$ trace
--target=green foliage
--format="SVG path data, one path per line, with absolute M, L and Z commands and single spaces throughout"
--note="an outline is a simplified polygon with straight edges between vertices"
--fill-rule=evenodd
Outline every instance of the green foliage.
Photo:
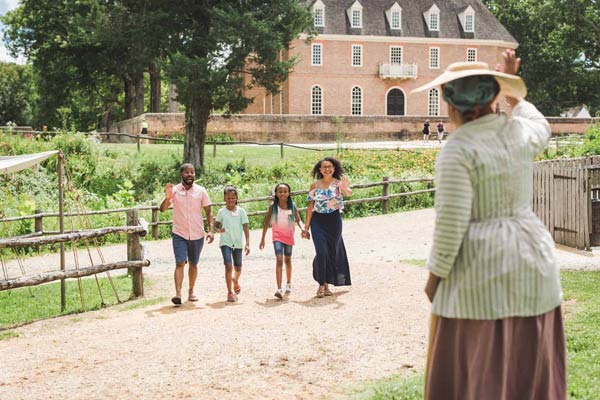
M 484 3 L 515 38 L 519 43 L 518 53 L 522 60 L 521 73 L 528 86 L 529 92 L 528 98 L 546 115 L 558 115 L 567 108 L 578 105 L 585 104 L 589 105 L 592 116 L 600 110 L 600 82 L 598 75 L 600 68 L 600 16 L 597 0 L 550 0 L 546 1 L 530 0 L 483 0 Z
M 584 141 L 582 146 L 578 147 L 575 151 L 575 155 L 580 156 L 596 155 L 600 155 L 600 124 L 593 124 L 587 131 L 584 137 Z
M 0 62 L 0 126 L 12 122 L 18 125 L 28 125 L 32 123 L 35 100 L 35 84 L 31 66 L 24 66 L 8 63 Z
M 406 377 L 397 375 L 371 382 L 366 383 L 353 391 L 351 398 L 354 400 L 419 400 L 423 399 L 424 378 L 422 374 Z

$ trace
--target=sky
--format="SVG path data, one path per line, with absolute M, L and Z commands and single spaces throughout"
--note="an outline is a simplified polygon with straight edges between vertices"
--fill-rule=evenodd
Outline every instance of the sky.
M 2 23 L 0 23 L 0 61 L 7 62 L 17 62 L 22 64 L 26 61 L 22 58 L 16 60 L 8 55 L 7 49 L 4 46 L 2 29 L 4 27 Z M 19 0 L 0 0 L 0 15 L 3 15 L 17 7 L 19 3 Z

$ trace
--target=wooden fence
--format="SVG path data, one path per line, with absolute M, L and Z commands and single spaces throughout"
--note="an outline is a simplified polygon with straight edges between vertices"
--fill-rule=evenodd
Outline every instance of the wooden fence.
M 594 217 L 592 205 L 592 200 L 600 198 L 600 156 L 579 158 L 552 160 L 535 163 L 533 181 L 533 210 L 542 220 L 552 235 L 556 243 L 576 248 L 589 250 L 592 245 L 596 245 L 592 221 Z
M 377 202 L 381 203 L 382 211 L 386 214 L 389 210 L 389 201 L 396 198 L 405 197 L 434 192 L 436 188 L 429 188 L 415 191 L 398 193 L 390 193 L 390 185 L 395 184 L 407 184 L 421 182 L 432 183 L 434 178 L 398 179 L 391 179 L 384 177 L 382 181 L 351 185 L 351 189 L 360 189 L 376 187 L 381 187 L 382 191 L 381 196 L 366 198 L 361 198 L 349 200 L 345 200 L 344 204 L 348 205 L 364 203 Z M 151 219 L 148 223 L 153 238 L 158 239 L 159 235 L 158 228 L 161 225 L 171 225 L 173 221 L 159 221 L 159 206 L 156 204 L 149 206 L 141 206 L 133 208 L 124 208 L 90 211 L 79 213 L 64 213 L 65 217 L 97 215 L 132 212 L 133 210 L 140 211 L 151 211 Z M 60 215 L 55 212 L 43 212 L 37 209 L 35 214 L 31 215 L 22 216 L 0 219 L 0 223 L 5 222 L 12 222 L 30 220 L 34 220 L 34 232 L 24 236 L 30 237 L 41 236 L 47 234 L 56 234 L 57 232 L 44 230 L 44 218 L 55 218 Z M 267 202 L 271 200 L 271 196 L 263 196 L 254 198 L 240 200 L 239 204 L 261 202 Z M 267 205 L 260 211 L 249 212 L 248 216 L 266 215 Z M 291 195 L 306 195 L 309 190 L 302 190 L 300 191 L 293 191 Z M 217 202 L 212 205 L 218 207 L 223 206 L 225 202 Z M 306 208 L 300 208 L 302 212 Z
M 61 243 L 72 241 L 87 240 L 104 236 L 115 233 L 127 233 L 127 261 L 100 264 L 87 267 L 67 270 L 63 269 L 15 278 L 0 280 L 0 291 L 9 290 L 22 287 L 36 286 L 44 283 L 61 280 L 61 309 L 64 310 L 66 305 L 64 285 L 65 279 L 72 278 L 79 278 L 119 269 L 129 269 L 132 276 L 132 289 L 134 297 L 143 296 L 143 277 L 142 268 L 150 265 L 150 261 L 142 259 L 140 237 L 145 235 L 147 231 L 147 225 L 138 218 L 138 210 L 127 210 L 127 226 L 117 227 L 107 227 L 74 232 L 60 233 L 53 233 L 43 236 L 44 232 L 40 230 L 34 234 L 17 237 L 0 239 L 0 249 L 36 246 Z M 36 218 L 36 228 L 41 226 L 41 215 L 27 216 Z M 15 217 L 3 220 L 15 221 Z M 48 216 L 57 216 L 54 212 Z

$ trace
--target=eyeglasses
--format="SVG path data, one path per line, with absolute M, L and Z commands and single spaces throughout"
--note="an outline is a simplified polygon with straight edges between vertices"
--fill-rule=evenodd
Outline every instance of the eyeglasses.
M 334 166 L 321 166 L 320 169 L 325 169 L 323 170 L 328 169 L 334 169 Z

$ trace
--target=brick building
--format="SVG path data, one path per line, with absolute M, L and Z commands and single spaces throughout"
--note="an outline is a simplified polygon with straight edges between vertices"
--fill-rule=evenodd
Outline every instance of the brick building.
M 409 95 L 410 91 L 437 76 L 451 63 L 459 61 L 483 61 L 492 66 L 502 61 L 502 52 L 508 48 L 515 49 L 519 44 L 479 0 L 314 0 L 308 3 L 313 13 L 313 23 L 318 34 L 308 43 L 306 34 L 293 41 L 289 51 L 281 54 L 283 58 L 296 57 L 298 62 L 282 87 L 281 93 L 270 95 L 261 88 L 253 88 L 245 94 L 256 99 L 246 110 L 245 114 L 345 115 L 357 115 L 376 116 L 383 115 L 446 116 L 447 111 L 438 89 L 433 89 L 429 92 Z

